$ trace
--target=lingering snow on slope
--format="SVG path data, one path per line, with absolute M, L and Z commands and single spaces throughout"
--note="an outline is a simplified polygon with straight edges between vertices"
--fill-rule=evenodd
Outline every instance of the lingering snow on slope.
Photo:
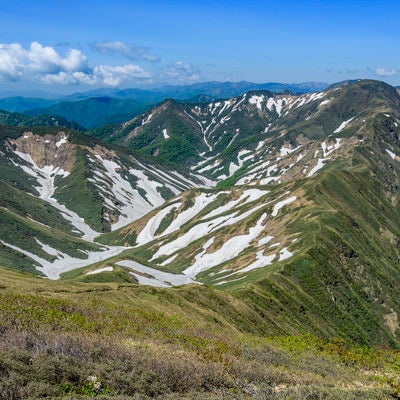
M 93 251 L 85 253 L 88 257 L 86 259 L 76 258 L 70 256 L 55 249 L 50 250 L 58 255 L 57 260 L 50 262 L 28 251 L 0 240 L 2 244 L 27 256 L 39 264 L 34 267 L 49 278 L 53 280 L 58 279 L 62 273 L 79 268 L 84 267 L 117 255 L 130 248 L 127 247 L 117 246 L 102 246 L 103 250 L 97 252 Z M 50 246 L 46 247 L 50 249 Z
M 59 256 L 60 254 L 60 252 L 59 251 L 55 249 L 50 246 L 43 243 L 39 240 L 36 238 L 35 237 L 35 241 L 41 246 L 42 250 L 46 252 L 48 254 L 54 256 Z
M 149 179 L 144 175 L 142 171 L 133 170 L 129 171 L 133 176 L 138 172 L 142 188 L 146 194 L 145 199 L 136 188 L 134 189 L 128 181 L 122 177 L 119 171 L 122 167 L 114 161 L 108 160 L 103 158 L 97 154 L 96 156 L 101 162 L 105 169 L 104 178 L 111 182 L 111 187 L 105 188 L 109 198 L 117 200 L 118 204 L 113 207 L 120 213 L 118 221 L 112 225 L 112 230 L 118 229 L 139 218 L 156 207 L 162 204 L 164 200 L 161 195 L 157 192 L 156 187 L 163 187 L 160 183 L 153 181 L 149 185 Z M 149 193 L 153 203 L 146 197 Z M 99 192 L 104 196 L 103 192 Z M 102 189 L 105 186 L 101 185 Z
M 256 106 L 260 111 L 262 108 L 262 104 L 264 100 L 264 96 L 263 95 L 257 96 L 258 95 L 254 95 L 249 99 L 249 103 L 253 105 L 257 105 Z
M 281 113 L 283 106 L 285 103 L 285 99 L 279 98 L 269 97 L 266 104 L 266 106 L 271 112 L 274 108 L 280 117 Z
M 330 99 L 326 99 L 328 100 L 323 100 L 323 101 L 319 103 L 318 108 L 319 108 L 327 104 L 332 100 Z
M 325 158 L 318 158 L 317 163 L 309 172 L 306 177 L 310 177 L 313 175 L 318 171 L 323 168 L 325 164 L 323 164 L 331 158 L 327 157 L 330 155 L 341 146 L 341 139 L 337 137 L 335 145 L 334 143 L 334 145 L 327 146 L 325 142 L 321 142 L 321 146 L 323 153 L 323 157 Z M 315 157 L 319 152 L 318 149 L 315 153 Z
M 271 161 L 267 159 L 267 161 L 260 163 L 256 164 L 254 167 L 247 171 L 246 175 L 240 179 L 236 182 L 236 185 L 242 185 L 247 184 L 257 178 L 257 176 L 259 172 L 263 172 L 268 165 L 269 165 Z M 278 168 L 276 164 L 271 167 L 268 168 L 266 173 L 268 177 L 270 173 Z
M 296 196 L 291 196 L 291 197 L 276 203 L 271 214 L 271 216 L 275 217 L 278 213 L 282 207 L 295 201 L 296 200 Z
M 146 119 L 145 117 L 142 121 L 142 125 L 148 124 L 150 121 L 153 115 L 151 112 Z
M 355 117 L 353 117 L 341 123 L 339 126 L 333 133 L 338 133 L 345 129 L 346 127 Z
M 187 284 L 194 284 L 198 282 L 183 274 L 176 274 L 160 271 L 156 269 L 149 267 L 143 265 L 135 261 L 131 260 L 124 260 L 117 263 L 117 265 L 129 268 L 134 271 L 130 273 L 135 276 L 139 284 L 162 287 L 166 287 L 177 286 Z M 151 276 L 151 278 L 148 278 L 142 275 L 134 272 L 137 272 Z
M 214 284 L 216 285 L 222 285 L 224 284 L 233 282 L 241 280 L 247 277 L 247 275 L 244 276 L 236 279 L 234 279 L 221 281 L 217 283 Z
M 266 244 L 270 242 L 273 238 L 273 236 L 266 236 L 266 237 L 259 239 L 258 244 L 258 246 L 261 246 Z
M 261 268 L 266 266 L 271 265 L 276 256 L 276 254 L 269 255 L 265 256 L 264 254 L 264 250 L 263 250 L 256 252 L 256 260 L 252 263 L 246 267 L 240 270 L 234 272 L 237 273 L 243 273 L 248 272 L 255 269 Z
M 40 169 L 28 154 L 15 151 L 16 156 L 17 155 L 26 162 L 32 166 L 30 167 L 25 165 L 14 163 L 37 180 L 39 186 L 35 187 L 39 194 L 39 198 L 45 200 L 62 213 L 65 219 L 69 221 L 79 232 L 83 233 L 82 239 L 92 241 L 96 237 L 100 235 L 100 233 L 95 231 L 88 225 L 84 221 L 84 219 L 74 212 L 68 209 L 57 201 L 53 196 L 55 190 L 54 181 L 57 175 L 64 177 L 69 173 L 59 168 L 55 168 L 52 166 L 46 166 Z
M 203 136 L 203 140 L 205 144 L 208 148 L 210 152 L 214 149 L 212 147 L 209 143 L 207 139 L 206 131 L 204 128 L 203 124 L 187 112 L 185 110 L 184 113 L 198 124 L 201 130 L 202 136 Z M 208 121 L 204 121 L 202 122 L 207 122 Z
M 311 177 L 313 175 L 324 166 L 324 162 L 328 160 L 329 159 L 325 158 L 323 159 L 319 158 L 316 165 L 313 167 L 307 175 L 307 177 Z
M 168 174 L 160 169 L 156 169 L 156 168 L 142 163 L 135 158 L 131 156 L 131 159 L 144 170 L 155 176 L 161 180 L 162 182 L 166 182 L 166 186 L 171 189 L 173 193 L 177 194 L 186 189 L 194 187 L 198 187 L 199 185 L 192 181 L 186 180 L 188 183 L 181 181 L 174 175 L 174 171 L 169 171 Z
M 266 205 L 261 204 L 245 212 L 237 211 L 229 215 L 225 215 L 214 219 L 210 221 L 206 221 L 195 225 L 181 236 L 170 242 L 168 242 L 159 247 L 159 248 L 150 261 L 152 261 L 162 256 L 172 255 L 174 252 L 184 248 L 196 240 L 201 238 L 214 231 L 224 227 L 233 225 L 246 218 Z
M 151 241 L 155 239 L 155 233 L 164 217 L 172 210 L 178 208 L 182 203 L 177 203 L 176 202 L 164 208 L 151 218 L 149 220 L 145 226 L 138 235 L 136 240 L 137 246 L 140 246 Z
M 178 255 L 177 254 L 173 255 L 174 256 L 168 258 L 164 261 L 160 263 L 158 263 L 158 265 L 163 266 L 165 266 L 171 263 L 176 259 Z
M 134 176 L 138 179 L 137 183 L 137 187 L 143 190 L 145 194 L 147 200 L 153 208 L 157 207 L 165 202 L 164 198 L 161 195 L 157 188 L 161 188 L 163 185 L 156 181 L 150 179 L 143 171 L 136 169 L 131 168 L 129 171 L 130 174 Z
M 279 256 L 279 261 L 282 261 L 287 259 L 291 257 L 294 253 L 290 252 L 287 248 L 288 247 L 285 247 L 280 251 Z
M 393 160 L 397 159 L 396 158 L 396 154 L 391 151 L 388 149 L 386 149 L 386 151 Z
M 86 275 L 91 275 L 98 274 L 104 272 L 113 272 L 114 268 L 111 266 L 107 266 L 109 267 L 105 267 L 93 270 L 86 273 Z
M 215 169 L 215 168 L 221 164 L 222 160 L 223 159 L 216 159 L 214 162 L 207 165 L 195 171 L 198 173 L 203 173 L 209 170 Z M 200 164 L 202 165 L 205 163 L 203 162 Z
M 67 143 L 67 137 L 63 136 L 65 137 L 63 137 L 58 141 L 56 143 L 56 147 L 58 148 L 62 145 Z
M 223 263 L 236 257 L 246 248 L 250 245 L 250 244 L 265 228 L 262 222 L 266 219 L 266 214 L 264 213 L 259 219 L 254 227 L 249 228 L 249 233 L 247 234 L 235 236 L 230 238 L 223 244 L 221 248 L 212 253 L 206 253 L 203 251 L 200 256 L 196 258 L 195 262 L 189 267 L 184 270 L 183 273 L 188 276 L 194 278 L 201 272 Z
M 163 129 L 162 133 L 163 133 L 164 138 L 167 139 L 171 137 L 169 135 L 167 129 Z
M 242 206 L 253 201 L 257 200 L 268 193 L 270 192 L 266 190 L 254 189 L 246 189 L 241 195 L 238 199 L 230 201 L 230 202 L 213 210 L 201 218 L 204 220 L 217 216 L 231 210 L 238 205 Z
M 341 140 L 340 138 L 336 138 L 336 143 L 333 145 L 327 146 L 325 142 L 325 141 L 321 143 L 321 145 L 323 152 L 323 157 L 326 158 L 341 146 Z
M 236 171 L 240 169 L 240 165 L 238 165 L 232 162 L 230 162 L 229 169 L 229 176 L 232 176 Z
M 206 193 L 202 193 L 195 198 L 195 202 L 192 206 L 178 214 L 179 215 L 175 218 L 164 232 L 163 235 L 171 233 L 181 228 L 181 226 L 189 221 L 193 218 L 209 204 L 213 202 L 221 193 L 214 194 Z
M 283 157 L 296 151 L 302 147 L 300 144 L 299 146 L 298 146 L 294 148 L 283 146 L 281 147 L 280 152 L 281 157 Z

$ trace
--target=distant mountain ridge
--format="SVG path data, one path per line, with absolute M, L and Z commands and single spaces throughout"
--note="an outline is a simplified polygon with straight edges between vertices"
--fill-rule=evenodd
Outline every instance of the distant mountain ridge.
M 230 98 L 252 90 L 267 90 L 280 93 L 284 92 L 293 94 L 300 93 L 305 93 L 323 90 L 328 84 L 316 82 L 293 84 L 271 83 L 255 83 L 243 81 L 241 82 L 208 82 L 189 85 L 172 85 L 149 90 L 139 89 L 114 89 L 108 88 L 98 89 L 83 93 L 78 93 L 56 99 L 34 98 L 27 98 L 20 96 L 0 98 L 0 108 L 12 112 L 24 113 L 29 116 L 48 115 L 57 116 L 76 122 L 81 126 L 87 129 L 94 129 L 104 125 L 120 123 L 141 113 L 150 107 L 168 98 L 191 103 L 202 102 L 203 103 L 222 98 Z
M 77 101 L 66 101 L 52 105 L 48 107 L 30 110 L 26 110 L 25 115 L 34 116 L 44 114 L 62 117 L 76 122 L 87 129 L 92 129 L 104 125 L 115 123 L 120 123 L 141 113 L 149 107 L 132 99 L 121 99 L 105 96 L 100 97 L 95 97 Z
M 53 115 L 47 115 L 42 113 L 38 113 L 38 115 L 32 116 L 28 116 L 24 114 L 19 113 L 0 110 L 0 125 L 12 126 L 25 127 L 35 127 L 39 126 L 46 127 L 63 127 L 80 131 L 84 131 L 84 128 L 74 121 L 72 121 L 62 117 Z
M 230 98 L 252 90 L 267 90 L 278 93 L 283 92 L 287 90 L 298 94 L 315 92 L 323 90 L 330 84 L 321 82 L 293 83 L 289 84 L 272 82 L 266 83 L 257 83 L 245 81 L 233 82 L 224 82 L 212 81 L 208 82 L 196 83 L 188 85 L 173 85 L 165 86 L 153 89 L 110 89 L 112 88 L 97 89 L 87 92 L 74 94 L 69 97 L 79 99 L 80 98 L 100 96 L 107 96 L 119 98 L 128 98 L 145 103 L 154 103 L 159 102 L 167 98 L 173 98 L 177 100 L 182 100 L 201 95 L 206 95 L 211 96 L 217 99 L 222 98 Z

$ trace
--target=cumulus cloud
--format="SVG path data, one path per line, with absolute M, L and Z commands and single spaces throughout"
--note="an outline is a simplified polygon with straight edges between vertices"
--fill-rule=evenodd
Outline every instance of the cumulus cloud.
M 139 66 L 131 64 L 116 66 L 100 65 L 90 69 L 86 55 L 79 50 L 75 49 L 69 49 L 64 55 L 60 55 L 53 47 L 43 45 L 37 42 L 32 42 L 28 49 L 24 49 L 19 43 L 7 44 L 0 44 L 0 79 L 7 81 L 20 81 L 24 80 L 33 81 L 40 81 L 53 84 L 102 84 L 110 86 L 116 86 L 125 81 L 150 80 L 152 75 Z
M 107 85 L 112 86 L 116 86 L 120 84 L 126 80 L 136 80 L 151 79 L 151 74 L 140 67 L 136 65 L 129 64 L 127 65 L 119 66 L 115 66 L 101 65 L 94 68 L 94 76 L 99 78 Z
M 106 41 L 104 42 L 98 42 L 93 44 L 93 48 L 100 53 L 110 55 L 120 55 L 130 60 L 142 60 L 154 63 L 160 61 L 159 57 L 153 54 L 151 54 L 147 48 L 138 46 L 131 44 L 126 44 L 120 41 Z
M 397 70 L 395 69 L 387 70 L 384 68 L 378 68 L 375 71 L 375 73 L 377 76 L 381 76 L 386 77 L 393 76 L 397 75 Z
M 193 64 L 181 61 L 177 61 L 175 64 L 170 65 L 166 68 L 165 73 L 169 78 L 173 78 L 178 81 L 183 82 L 193 82 L 197 81 L 201 79 L 201 74 L 199 69 L 195 66 Z

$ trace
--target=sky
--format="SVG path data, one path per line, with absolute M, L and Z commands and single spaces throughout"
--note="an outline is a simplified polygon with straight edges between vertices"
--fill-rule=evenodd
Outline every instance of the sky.
M 186 84 L 208 81 L 236 81 L 296 83 L 314 81 L 331 83 L 349 79 L 366 78 L 382 80 L 393 85 L 400 85 L 400 63 L 398 17 L 400 13 L 400 1 L 396 0 L 297 0 L 265 1 L 207 0 L 195 1 L 77 0 L 18 0 L 8 1 L 0 0 L 0 90 L 5 92 L 38 90 L 65 93 L 104 87 L 130 87 L 149 88 L 172 84 Z

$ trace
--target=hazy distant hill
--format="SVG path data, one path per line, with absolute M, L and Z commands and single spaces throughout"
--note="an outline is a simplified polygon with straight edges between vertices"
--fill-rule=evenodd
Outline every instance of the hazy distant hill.
M 46 108 L 42 108 L 34 110 L 29 110 L 25 112 L 28 115 L 39 115 L 43 114 L 60 116 L 77 122 L 88 129 L 92 129 L 106 124 L 122 122 L 139 114 L 149 107 L 132 99 L 120 99 L 108 97 L 96 97 L 78 101 L 66 101 L 52 105 Z

